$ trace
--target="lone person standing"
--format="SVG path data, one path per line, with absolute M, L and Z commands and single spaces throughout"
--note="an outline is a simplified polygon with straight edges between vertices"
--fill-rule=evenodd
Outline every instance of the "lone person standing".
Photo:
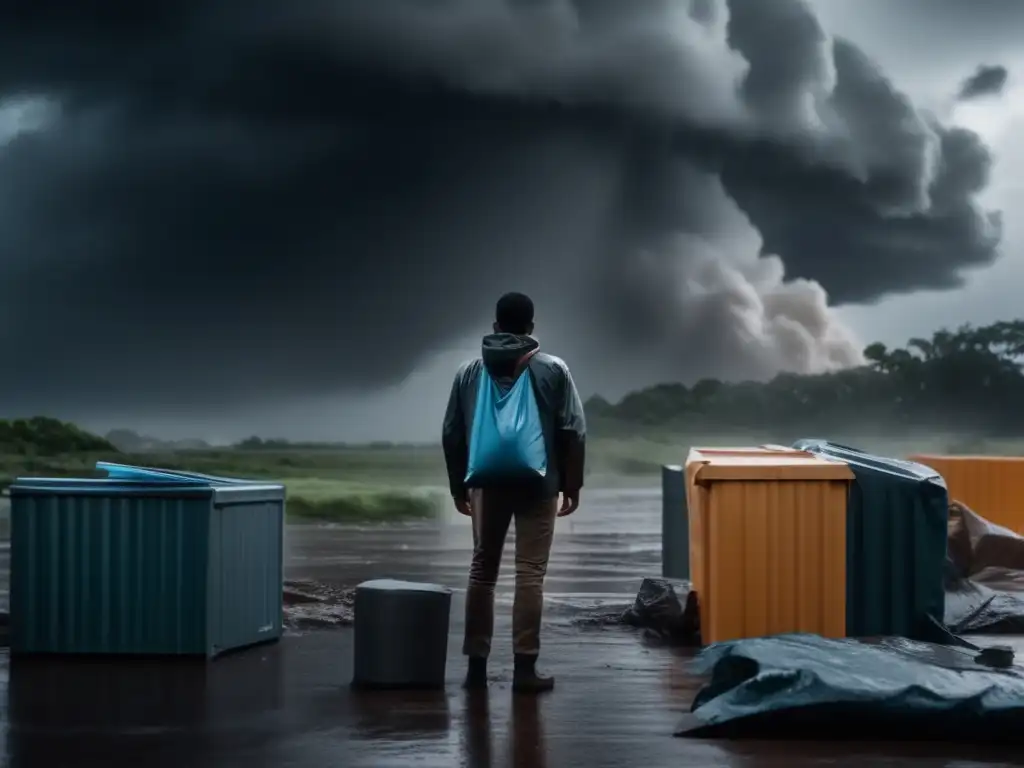
M 534 303 L 522 293 L 507 293 L 497 301 L 493 333 L 483 337 L 481 357 L 463 364 L 456 374 L 444 420 L 442 441 L 452 497 L 458 512 L 472 518 L 474 548 L 467 592 L 464 653 L 468 658 L 467 688 L 485 688 L 494 621 L 494 594 L 503 550 L 511 520 L 515 520 L 515 589 L 512 625 L 514 657 L 513 690 L 536 694 L 554 689 L 554 678 L 539 675 L 536 670 L 543 603 L 543 587 L 557 517 L 569 516 L 577 509 L 583 484 L 586 429 L 582 403 L 565 362 L 541 351 L 534 336 Z

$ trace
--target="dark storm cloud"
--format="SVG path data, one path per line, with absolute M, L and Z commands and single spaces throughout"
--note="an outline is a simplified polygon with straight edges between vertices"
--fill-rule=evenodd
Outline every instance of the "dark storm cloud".
M 548 338 L 595 378 L 611 367 L 636 381 L 706 375 L 766 375 L 780 369 L 821 370 L 856 362 L 859 349 L 828 311 L 825 290 L 841 301 L 867 301 L 894 292 L 957 285 L 964 268 L 992 262 L 999 239 L 998 220 L 979 211 L 973 197 L 987 182 L 989 154 L 973 134 L 943 127 L 914 108 L 852 43 L 832 40 L 801 1 L 759 0 L 624 3 L 619 0 L 508 0 L 252 2 L 180 1 L 85 6 L 40 2 L 0 12 L 0 94 L 49 96 L 60 110 L 44 130 L 21 133 L 0 150 L 0 343 L 9 362 L 0 381 L 3 410 L 114 414 L 177 406 L 199 411 L 250 400 L 317 394 L 399 380 L 433 350 L 482 320 L 499 291 L 519 287 L 535 294 Z
M 835 303 L 870 301 L 888 293 L 961 286 L 963 268 L 991 264 L 1001 237 L 1000 217 L 980 210 L 974 196 L 988 185 L 992 157 L 977 135 L 961 128 L 948 128 L 916 110 L 852 43 L 837 38 L 833 47 L 836 83 L 828 105 L 847 133 L 837 149 L 844 172 L 838 174 L 832 162 L 794 167 L 794 155 L 786 146 L 768 142 L 752 143 L 729 155 L 721 170 L 728 189 L 761 230 L 768 251 L 782 254 L 789 273 L 821 281 Z
M 964 80 L 958 92 L 958 100 L 970 100 L 987 96 L 997 95 L 1002 93 L 1007 83 L 1009 75 L 1008 71 L 1005 67 L 997 65 L 980 65 L 973 74 Z

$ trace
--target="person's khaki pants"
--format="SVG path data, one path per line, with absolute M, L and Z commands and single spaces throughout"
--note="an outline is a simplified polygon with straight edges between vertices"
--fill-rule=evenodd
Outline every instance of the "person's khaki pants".
M 505 542 L 511 521 L 515 519 L 515 587 L 512 628 L 514 654 L 538 655 L 540 647 L 539 637 L 543 605 L 543 587 L 552 543 L 559 497 L 541 500 L 498 490 L 474 490 L 471 494 L 474 546 L 466 604 L 464 655 L 486 659 L 490 651 L 494 625 L 494 593 Z

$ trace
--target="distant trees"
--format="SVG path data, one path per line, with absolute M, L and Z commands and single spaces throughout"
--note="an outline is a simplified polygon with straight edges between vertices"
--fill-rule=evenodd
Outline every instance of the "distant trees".
M 139 434 L 132 430 L 126 429 L 116 429 L 106 432 L 105 439 L 120 450 L 129 453 L 136 452 L 142 449 L 144 442 L 143 438 Z
M 770 429 L 780 432 L 823 432 L 853 425 L 897 431 L 915 427 L 1008 436 L 1024 435 L 1024 319 L 978 327 L 966 325 L 953 331 L 941 329 L 928 338 L 913 338 L 901 349 L 874 342 L 865 349 L 866 366 L 815 376 L 783 374 L 768 382 L 726 382 L 708 378 L 689 386 L 669 382 L 631 393 L 615 405 L 598 396 L 587 401 L 587 412 L 598 433 L 613 423 L 632 430 L 635 424 L 663 428 L 705 428 Z M 0 421 L 0 455 L 50 456 L 87 452 L 116 454 L 120 450 L 193 449 L 208 447 L 201 440 L 165 443 L 124 430 L 112 431 L 107 440 L 58 419 L 40 417 Z M 348 447 L 252 436 L 233 446 L 248 451 L 290 451 Z M 369 446 L 383 450 L 398 447 L 387 442 Z
M 359 444 L 353 445 L 342 442 L 327 442 L 291 441 L 281 438 L 264 439 L 257 436 L 252 436 L 235 443 L 232 447 L 238 450 L 253 451 L 296 451 L 339 450 L 351 448 L 357 448 L 361 450 L 374 450 L 385 451 L 400 446 L 389 441 L 376 441 L 366 444 Z
M 864 350 L 867 366 L 816 376 L 784 374 L 766 383 L 751 382 L 727 383 L 711 379 L 700 381 L 690 387 L 677 384 L 660 385 L 627 395 L 615 406 L 598 397 L 587 403 L 590 414 L 596 418 L 655 425 L 700 423 L 705 426 L 774 427 L 779 425 L 824 428 L 869 422 L 898 429 L 915 426 L 1005 434 L 1024 433 L 1024 321 L 1017 319 L 980 327 L 966 325 L 954 331 L 940 329 L 929 339 L 911 338 L 904 348 L 889 349 L 882 343 L 873 343 Z
M 234 448 L 241 450 L 284 450 L 292 446 L 286 439 L 264 439 L 257 436 L 252 436 L 235 443 Z
M 69 453 L 93 452 L 118 453 L 117 449 L 108 440 L 85 431 L 73 424 L 47 417 L 39 416 L 27 419 L 0 420 L 0 454 L 51 456 Z
M 189 438 L 177 440 L 165 440 L 147 435 L 141 435 L 133 430 L 121 428 L 111 430 L 106 433 L 105 438 L 119 450 L 125 453 L 145 453 L 206 450 L 211 448 L 210 444 L 204 440 L 196 438 Z

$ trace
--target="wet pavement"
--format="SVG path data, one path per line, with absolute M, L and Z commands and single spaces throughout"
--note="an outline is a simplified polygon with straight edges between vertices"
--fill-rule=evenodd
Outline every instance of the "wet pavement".
M 802 766 L 978 766 L 1022 764 L 1011 749 L 920 744 L 914 745 L 706 742 L 671 737 L 699 682 L 687 675 L 684 654 L 648 644 L 636 633 L 620 628 L 580 629 L 573 620 L 596 606 L 628 603 L 644 575 L 656 575 L 660 568 L 660 505 L 657 491 L 592 493 L 586 507 L 560 525 L 552 561 L 542 666 L 558 675 L 558 689 L 544 698 L 512 696 L 508 610 L 499 611 L 490 691 L 467 697 L 457 687 L 464 666 L 458 654 L 462 593 L 456 595 L 449 648 L 448 689 L 438 694 L 350 692 L 352 630 L 337 629 L 291 634 L 277 644 L 228 655 L 210 664 L 181 661 L 61 661 L 0 659 L 0 685 L 8 689 L 1 729 L 6 746 L 6 765 L 16 768 L 123 768 L 344 765 L 348 768 L 388 768 L 392 766 L 520 766 L 531 768 L 709 765 L 794 768 Z M 289 575 L 344 587 L 375 576 L 434 581 L 460 589 L 465 581 L 470 535 L 464 520 L 442 525 L 387 528 L 291 528 L 288 533 Z M 510 601 L 511 569 L 499 585 L 501 603 Z

